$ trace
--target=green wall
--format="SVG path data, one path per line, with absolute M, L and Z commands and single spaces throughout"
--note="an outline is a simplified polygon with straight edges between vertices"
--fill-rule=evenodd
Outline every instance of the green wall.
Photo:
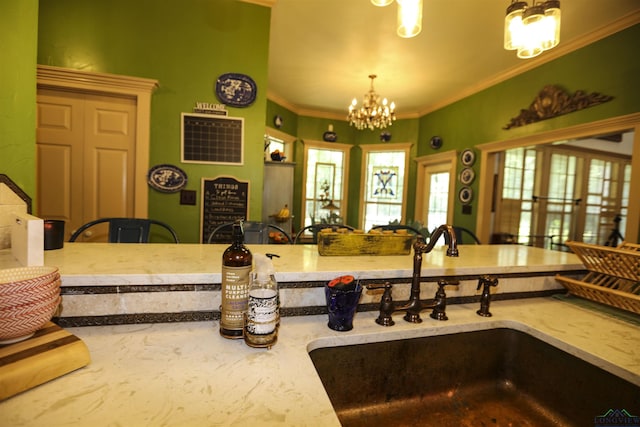
M 350 168 L 350 188 L 359 188 L 361 144 L 378 143 L 379 132 L 357 131 L 342 121 L 300 116 L 266 99 L 270 8 L 231 0 L 191 0 L 159 2 L 150 0 L 95 2 L 80 0 L 3 1 L 0 5 L 0 49 L 5 60 L 0 61 L 0 138 L 2 173 L 6 173 L 35 199 L 35 63 L 40 64 L 157 79 L 161 85 L 152 98 L 150 166 L 161 163 L 177 164 L 189 175 L 188 189 L 200 190 L 200 177 L 231 175 L 251 182 L 250 217 L 260 218 L 264 125 L 273 126 L 273 116 L 278 113 L 286 120 L 281 130 L 298 138 L 292 158 L 301 165 L 301 144 L 305 139 L 320 140 L 329 123 L 333 124 L 339 141 L 353 145 Z M 413 142 L 412 157 L 435 153 L 427 144 L 432 135 L 440 135 L 444 141 L 443 150 L 462 150 L 482 143 L 497 141 L 640 111 L 640 56 L 635 55 L 640 37 L 639 24 L 420 118 L 398 121 L 390 129 L 393 142 Z M 179 113 L 191 111 L 196 101 L 217 102 L 213 89 L 216 76 L 228 72 L 248 73 L 258 84 L 257 102 L 246 108 L 229 108 L 230 115 L 245 117 L 245 165 L 236 167 L 180 164 Z M 612 102 L 557 118 L 506 131 L 501 128 L 522 109 L 528 106 L 541 88 L 548 84 L 558 84 L 572 92 L 578 90 L 593 91 L 615 96 Z M 198 241 L 200 206 L 180 206 L 178 194 L 165 194 L 149 190 L 149 216 L 174 224 L 183 242 Z M 475 229 L 475 212 L 463 216 L 456 205 L 455 223 Z M 357 223 L 357 193 L 349 194 L 348 223 Z M 409 192 L 415 191 L 415 167 L 412 162 Z M 296 183 L 302 176 L 300 165 L 296 170 Z M 408 206 L 409 221 L 415 206 Z M 300 204 L 298 188 L 296 205 Z
M 25 192 L 35 201 L 36 189 L 35 142 L 36 104 L 36 45 L 38 18 L 38 0 L 5 1 L 0 3 L 0 96 L 0 157 L 0 172 L 7 175 Z
M 419 156 L 434 153 L 428 143 L 431 135 L 440 135 L 444 141 L 442 150 L 455 149 L 460 151 L 483 143 L 506 140 L 521 136 L 552 130 L 640 111 L 640 82 L 637 77 L 640 73 L 640 56 L 632 54 L 637 49 L 640 38 L 640 24 L 630 28 L 510 79 L 425 116 L 420 119 Z M 572 93 L 582 90 L 588 93 L 597 92 L 616 97 L 610 102 L 569 114 L 505 131 L 504 126 L 523 109 L 527 108 L 545 85 L 557 85 Z M 476 212 L 474 208 L 471 215 L 462 215 L 461 208 L 457 203 L 454 215 L 454 223 L 475 230 Z M 476 180 L 472 186 L 475 195 L 481 191 Z M 480 166 L 478 162 L 473 167 L 477 172 Z M 456 195 L 461 186 L 457 181 Z M 458 171 L 462 167 L 458 161 Z M 472 201 L 472 209 L 477 204 Z
M 78 0 L 41 0 L 37 63 L 68 68 L 157 79 L 160 86 L 152 97 L 150 138 L 151 142 L 149 165 L 168 163 L 180 166 L 188 175 L 187 189 L 198 190 L 198 206 L 179 205 L 179 193 L 166 194 L 149 189 L 149 217 L 165 221 L 174 226 L 182 242 L 197 242 L 199 238 L 200 198 L 201 177 L 231 176 L 250 181 L 249 219 L 260 219 L 262 210 L 263 140 L 267 106 L 266 95 L 270 8 L 232 0 L 183 0 L 179 1 L 129 0 L 94 1 Z M 243 73 L 252 77 L 258 88 L 256 102 L 245 108 L 227 108 L 231 117 L 244 117 L 245 166 L 180 164 L 180 112 L 192 112 L 196 102 L 219 103 L 214 91 L 216 77 L 227 72 Z
M 640 111 L 640 55 L 636 55 L 640 38 L 640 25 L 636 25 L 625 30 L 538 67 L 424 116 L 416 120 L 400 120 L 387 129 L 392 135 L 392 142 L 414 142 L 413 158 L 450 150 L 462 151 L 483 143 L 506 140 L 522 136 L 623 115 Z M 509 130 L 501 129 L 514 117 L 528 107 L 543 87 L 550 84 L 561 86 L 570 93 L 581 90 L 612 95 L 615 99 L 607 103 L 555 118 Z M 377 139 L 380 132 L 358 131 L 345 132 L 346 138 L 339 138 L 340 142 L 355 144 L 351 154 L 349 188 L 358 189 L 360 184 L 361 150 L 357 147 L 363 144 L 380 143 Z M 476 230 L 476 216 L 477 196 L 481 190 L 476 179 L 472 186 L 476 198 L 471 204 L 471 214 L 463 214 L 461 205 L 457 200 L 454 209 L 454 224 Z M 299 116 L 298 136 L 318 139 L 318 133 L 326 120 Z M 353 225 L 358 223 L 357 203 L 359 195 L 354 191 L 349 196 L 348 222 Z M 434 150 L 429 145 L 430 138 L 436 135 L 442 137 L 444 144 L 440 150 Z M 409 194 L 415 193 L 416 179 L 415 165 L 412 161 Z M 414 200 L 410 199 L 407 208 L 407 221 L 411 221 L 415 209 Z M 456 195 L 461 187 L 456 175 Z M 479 171 L 480 164 L 477 160 L 473 169 Z M 463 167 L 458 160 L 458 173 Z

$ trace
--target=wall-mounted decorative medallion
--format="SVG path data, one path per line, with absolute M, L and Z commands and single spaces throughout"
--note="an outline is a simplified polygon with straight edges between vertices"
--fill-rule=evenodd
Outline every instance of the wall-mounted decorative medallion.
M 552 85 L 548 85 L 543 88 L 531 104 L 527 110 L 523 109 L 517 117 L 512 118 L 508 124 L 502 129 L 507 130 L 513 128 L 548 119 L 580 110 L 607 102 L 613 99 L 613 96 L 609 96 L 594 92 L 589 94 L 583 91 L 577 91 L 572 95 L 560 87 Z

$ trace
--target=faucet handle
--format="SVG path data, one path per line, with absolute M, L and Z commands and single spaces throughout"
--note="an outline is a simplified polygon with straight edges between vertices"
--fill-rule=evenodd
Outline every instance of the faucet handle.
M 498 279 L 494 277 L 493 278 L 487 275 L 485 276 L 481 276 L 479 279 L 478 283 L 477 290 L 480 290 L 483 285 L 485 286 L 485 289 L 489 289 L 489 287 L 498 285 Z
M 392 314 L 395 310 L 395 305 L 393 301 L 391 292 L 393 284 L 387 281 L 383 284 L 370 284 L 366 286 L 368 290 L 379 289 L 384 289 L 383 295 L 381 299 L 379 316 L 375 322 L 383 326 L 391 326 L 395 324 L 392 318 Z
M 489 310 L 491 299 L 490 287 L 498 285 L 498 279 L 494 277 L 484 276 L 479 278 L 477 290 L 483 289 L 480 301 L 480 308 L 477 312 L 477 314 L 483 317 L 491 317 L 492 315 Z

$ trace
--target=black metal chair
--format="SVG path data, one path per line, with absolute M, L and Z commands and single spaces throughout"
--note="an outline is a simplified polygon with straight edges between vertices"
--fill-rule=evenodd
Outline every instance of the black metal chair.
M 398 224 L 388 224 L 386 225 L 379 225 L 372 227 L 372 230 L 394 230 L 392 231 L 401 230 L 406 230 L 411 232 L 416 235 L 421 235 L 427 240 L 429 236 L 424 234 L 419 230 L 411 226 Z
M 453 226 L 454 231 L 456 236 L 457 244 L 481 244 L 479 238 L 470 230 L 466 228 L 457 226 Z
M 296 235 L 293 242 L 295 244 L 301 244 L 306 243 L 313 244 L 317 244 L 317 236 L 319 231 L 326 228 L 337 228 L 335 229 L 344 228 L 353 231 L 355 228 L 348 225 L 342 224 L 329 224 L 320 223 L 307 226 L 301 229 Z M 303 237 L 307 231 L 311 231 L 312 237 L 312 241 L 303 241 Z
M 290 234 L 280 227 L 275 225 L 259 222 L 243 221 L 244 238 L 244 242 L 250 244 L 265 244 L 274 243 L 291 244 L 293 241 Z M 216 243 L 230 243 L 232 227 L 234 223 L 224 223 L 216 227 L 209 235 L 207 240 L 207 244 Z M 271 231 L 282 234 L 280 242 L 270 236 Z
M 74 232 L 68 242 L 74 242 L 89 228 L 102 223 L 108 223 L 108 242 L 113 243 L 149 243 L 150 230 L 152 225 L 156 225 L 166 230 L 171 236 L 175 243 L 179 243 L 178 237 L 175 231 L 167 224 L 158 220 L 135 218 L 101 218 L 87 223 L 83 225 Z

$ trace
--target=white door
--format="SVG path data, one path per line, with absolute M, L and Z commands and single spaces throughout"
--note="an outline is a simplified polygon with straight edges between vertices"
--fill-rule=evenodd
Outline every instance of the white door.
M 39 216 L 46 219 L 60 219 L 66 222 L 65 230 L 66 238 L 76 229 L 86 222 L 103 217 L 134 217 L 134 189 L 136 101 L 130 98 L 39 89 L 37 115 L 37 203 Z M 105 232 L 92 235 L 91 240 L 104 240 Z
M 416 206 L 415 220 L 420 221 L 429 232 L 443 224 L 453 224 L 453 211 L 454 201 L 456 152 L 427 156 L 416 160 L 418 164 Z
M 438 165 L 441 167 L 435 166 L 427 167 L 425 171 L 425 196 L 423 209 L 426 213 L 426 228 L 430 231 L 443 224 L 450 223 L 448 219 L 450 210 L 449 205 L 449 186 L 451 178 L 451 172 L 446 165 Z

